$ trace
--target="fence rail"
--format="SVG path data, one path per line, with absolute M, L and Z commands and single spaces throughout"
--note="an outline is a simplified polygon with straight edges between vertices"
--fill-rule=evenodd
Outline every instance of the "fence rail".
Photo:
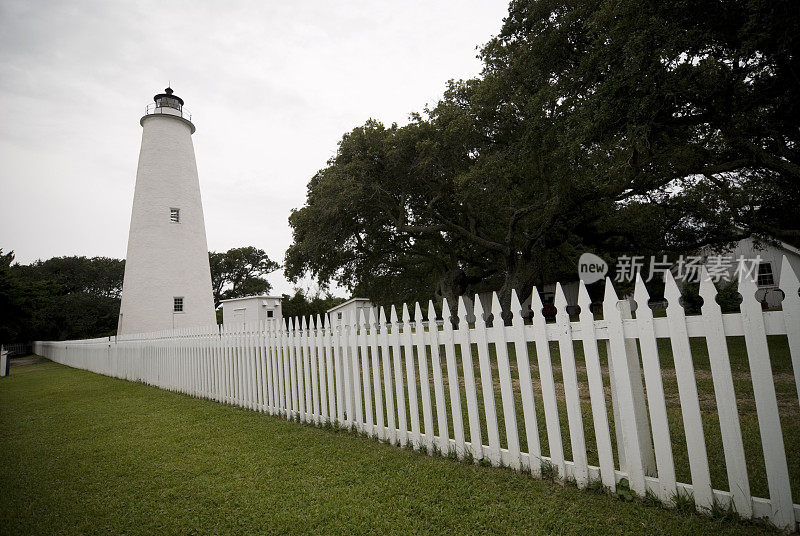
M 510 325 L 500 320 L 502 308 L 495 294 L 490 311 L 483 311 L 479 298 L 470 312 L 460 299 L 454 312 L 445 300 L 438 325 L 434 304 L 429 302 L 426 319 L 419 304 L 401 311 L 379 309 L 378 318 L 350 318 L 346 326 L 334 326 L 326 319 L 292 319 L 287 330 L 281 324 L 182 330 L 78 341 L 36 342 L 35 351 L 59 363 L 311 423 L 342 425 L 395 444 L 472 459 L 572 481 L 582 488 L 597 480 L 614 492 L 623 478 L 640 497 L 650 492 L 668 505 L 680 494 L 691 494 L 698 510 L 732 506 L 742 517 L 766 517 L 779 527 L 796 530 L 800 506 L 793 503 L 790 474 L 781 416 L 796 420 L 787 430 L 797 431 L 798 402 L 778 404 L 767 336 L 783 336 L 791 360 L 792 380 L 800 394 L 800 283 L 785 258 L 781 271 L 782 310 L 762 312 L 754 281 L 740 280 L 741 312 L 724 315 L 715 300 L 716 290 L 703 269 L 701 315 L 687 317 L 679 303 L 681 292 L 669 273 L 666 282 L 667 316 L 654 318 L 643 281 L 638 277 L 633 298 L 639 306 L 634 317 L 607 280 L 601 320 L 594 317 L 586 287 L 580 286 L 578 318 L 568 317 L 563 290 L 556 286 L 556 322 L 546 323 L 536 288 L 532 294 L 532 321 L 525 321 L 517 294 L 512 294 Z M 750 374 L 746 385 L 755 406 L 761 461 L 745 445 L 739 407 L 740 373 L 733 374 L 729 349 L 731 337 L 743 338 Z M 698 353 L 697 337 L 707 353 L 711 383 L 699 384 L 693 359 Z M 752 497 L 750 477 L 761 466 L 766 479 L 767 498 Z M 710 464 L 708 447 L 715 429 L 725 460 Z M 720 472 L 721 465 L 728 490 L 712 487 L 712 472 Z M 700 407 L 710 389 L 717 414 Z M 677 481 L 684 464 L 688 464 L 688 484 Z M 663 363 L 671 354 L 674 376 Z

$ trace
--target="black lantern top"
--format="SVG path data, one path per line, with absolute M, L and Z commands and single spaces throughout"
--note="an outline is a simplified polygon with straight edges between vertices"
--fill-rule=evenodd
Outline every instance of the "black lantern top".
M 184 103 L 183 99 L 173 94 L 173 90 L 169 87 L 167 87 L 164 93 L 155 95 L 154 98 L 157 107 L 167 107 L 174 108 L 178 110 L 181 110 Z

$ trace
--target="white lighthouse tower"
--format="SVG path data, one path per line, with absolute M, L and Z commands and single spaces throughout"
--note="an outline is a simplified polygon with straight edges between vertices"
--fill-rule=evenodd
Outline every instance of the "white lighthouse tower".
M 196 131 L 190 115 L 183 107 L 184 101 L 167 88 L 164 93 L 156 95 L 140 121 L 143 129 L 128 243 L 118 329 L 118 334 L 140 333 L 176 328 L 214 325 L 216 321 L 212 292 L 207 243 L 197 169 L 191 135 Z

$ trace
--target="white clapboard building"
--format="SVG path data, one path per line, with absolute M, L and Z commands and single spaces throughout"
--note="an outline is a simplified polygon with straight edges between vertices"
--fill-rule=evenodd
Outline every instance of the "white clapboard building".
M 362 310 L 365 319 L 369 319 L 369 314 L 372 310 L 377 316 L 377 311 L 369 299 L 365 298 L 359 298 L 355 297 L 327 310 L 327 312 L 330 316 L 332 326 L 341 325 L 349 325 L 354 314 L 356 319 Z M 388 315 L 388 311 L 385 313 Z
M 250 325 L 274 322 L 278 322 L 282 319 L 281 296 L 257 295 L 244 297 L 228 299 L 220 302 L 223 314 L 223 325 L 227 327 L 240 327 L 243 325 Z
M 732 280 L 736 277 L 736 272 L 740 258 L 750 261 L 758 260 L 758 265 L 755 270 L 757 290 L 755 298 L 768 308 L 779 307 L 783 297 L 782 291 L 778 287 L 780 279 L 784 255 L 795 273 L 800 273 L 800 249 L 781 241 L 757 241 L 749 237 L 738 241 L 732 249 L 718 250 L 708 247 L 701 251 L 705 265 L 719 263 L 726 266 L 727 279 Z

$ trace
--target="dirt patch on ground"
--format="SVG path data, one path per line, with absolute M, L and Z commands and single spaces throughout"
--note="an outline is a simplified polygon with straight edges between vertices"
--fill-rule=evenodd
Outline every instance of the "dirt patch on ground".
M 30 356 L 17 357 L 11 358 L 9 362 L 10 368 L 14 368 L 18 367 L 32 365 L 48 361 L 46 358 L 34 355 L 28 355 Z

